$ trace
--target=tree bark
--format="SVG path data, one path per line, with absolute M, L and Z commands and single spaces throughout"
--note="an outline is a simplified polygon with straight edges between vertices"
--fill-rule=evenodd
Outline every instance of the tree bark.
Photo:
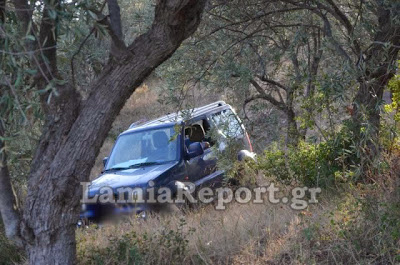
M 291 146 L 294 147 L 298 146 L 300 139 L 303 139 L 303 137 L 300 133 L 297 127 L 296 116 L 294 110 L 293 112 L 293 108 L 288 108 L 286 112 L 287 120 L 288 124 L 287 125 L 287 136 L 286 143 L 287 141 L 287 146 Z
M 286 111 L 285 111 L 287 118 L 287 134 L 286 145 L 294 147 L 298 146 L 300 140 L 304 139 L 297 126 L 296 116 L 293 105 L 294 97 L 294 92 L 296 91 L 297 87 L 288 88 L 286 92 Z
M 353 113 L 352 118 L 354 126 L 353 130 L 356 142 L 361 149 L 362 153 L 361 158 L 361 167 L 368 166 L 379 154 L 379 139 L 381 103 L 384 90 L 390 79 L 395 73 L 397 60 L 400 48 L 400 23 L 395 21 L 394 16 L 398 15 L 400 11 L 400 7 L 393 9 L 388 5 L 383 2 L 377 1 L 378 9 L 377 15 L 378 17 L 378 29 L 373 43 L 365 53 L 365 60 L 359 63 L 361 70 L 361 74 L 358 80 L 359 88 L 353 102 Z
M 108 10 L 109 10 L 110 24 L 111 29 L 119 40 L 123 42 L 122 22 L 121 21 L 120 8 L 117 0 L 107 0 Z M 118 56 L 119 48 L 116 46 L 114 41 L 112 41 L 111 44 L 110 56 L 112 59 L 112 56 L 116 57 L 118 60 Z

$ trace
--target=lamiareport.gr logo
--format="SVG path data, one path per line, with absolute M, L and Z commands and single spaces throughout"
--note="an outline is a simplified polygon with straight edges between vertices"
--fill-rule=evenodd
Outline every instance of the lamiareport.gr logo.
M 107 204 L 111 203 L 122 204 L 170 204 L 189 203 L 194 204 L 198 203 L 209 204 L 213 203 L 216 210 L 225 210 L 227 204 L 234 202 L 242 204 L 250 203 L 261 204 L 267 203 L 276 204 L 280 203 L 289 204 L 292 209 L 299 210 L 303 210 L 310 204 L 318 204 L 317 195 L 321 192 L 321 188 L 295 187 L 290 190 L 288 196 L 277 196 L 281 193 L 279 188 L 273 182 L 266 186 L 260 186 L 251 189 L 247 187 L 238 187 L 234 188 L 228 187 L 221 187 L 214 189 L 208 187 L 204 187 L 197 189 L 193 182 L 176 182 L 170 187 L 155 187 L 151 180 L 145 188 L 137 187 L 123 187 L 113 188 L 109 186 L 99 187 L 93 195 L 89 182 L 82 182 L 83 189 L 82 204 Z

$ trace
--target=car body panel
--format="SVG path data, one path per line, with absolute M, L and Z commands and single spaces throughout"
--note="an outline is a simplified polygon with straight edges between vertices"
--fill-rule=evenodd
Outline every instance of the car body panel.
M 90 189 L 90 194 L 97 193 L 100 188 L 105 186 L 110 187 L 114 189 L 121 187 L 141 187 L 146 186 L 149 181 L 154 180 L 162 174 L 174 167 L 180 162 L 178 161 L 171 162 L 165 163 L 164 164 L 141 167 L 123 170 L 110 173 L 106 173 L 102 175 L 98 178 L 93 181 L 89 187 Z

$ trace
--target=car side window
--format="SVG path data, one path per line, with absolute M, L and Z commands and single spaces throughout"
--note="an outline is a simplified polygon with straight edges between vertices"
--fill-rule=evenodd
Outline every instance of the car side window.
M 225 136 L 229 138 L 238 138 L 243 137 L 243 130 L 240 123 L 235 114 L 232 110 L 228 109 L 227 109 L 220 112 L 216 113 L 211 116 L 212 121 L 213 121 L 217 128 Z

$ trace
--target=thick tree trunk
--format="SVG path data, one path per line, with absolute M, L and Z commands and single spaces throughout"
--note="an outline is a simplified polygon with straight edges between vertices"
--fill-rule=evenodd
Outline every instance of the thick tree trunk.
M 400 10 L 398 5 L 395 11 L 390 4 L 382 2 L 378 2 L 378 22 L 379 26 L 373 43 L 366 52 L 364 61 L 360 61 L 361 74 L 358 79 L 359 85 L 359 89 L 353 101 L 353 113 L 352 117 L 353 123 L 353 131 L 356 143 L 361 152 L 361 168 L 368 167 L 375 158 L 379 156 L 379 146 L 380 114 L 383 92 L 391 77 L 395 74 L 398 55 L 400 48 L 400 23 L 395 21 L 394 17 Z
M 291 87 L 293 88 L 287 89 L 286 94 L 286 106 L 285 111 L 287 118 L 287 134 L 286 145 L 296 147 L 302 138 L 297 126 L 296 116 L 293 105 L 294 103 L 294 94 L 298 87 L 296 86 Z
M 68 226 L 61 226 L 56 232 L 52 232 L 50 237 L 48 233 L 41 233 L 40 235 L 36 235 L 35 240 L 33 245 L 28 248 L 28 252 L 29 260 L 30 264 L 52 264 L 56 265 L 71 264 L 76 264 L 76 258 L 75 229 L 75 225 L 71 224 Z
M 355 134 L 355 139 L 359 146 L 365 148 L 365 152 L 369 155 L 363 158 L 371 159 L 378 155 L 379 149 L 380 112 L 381 106 L 380 107 L 384 89 L 388 81 L 388 77 L 380 81 L 376 80 L 371 82 L 361 80 L 359 89 L 354 100 L 354 113 L 352 118 L 354 123 L 354 127 L 353 130 Z
M 286 111 L 287 118 L 287 145 L 295 147 L 298 146 L 300 140 L 303 138 L 299 131 L 297 127 L 296 116 L 292 108 L 291 108 Z
M 171 0 L 158 2 L 155 13 L 155 20 L 149 32 L 139 37 L 127 48 L 123 56 L 114 61 L 110 61 L 99 78 L 89 89 L 90 93 L 86 101 L 81 101 L 79 94 L 70 86 L 59 87 L 60 97 L 45 110 L 48 114 L 46 125 L 39 145 L 33 160 L 28 185 L 28 193 L 23 216 L 24 229 L 23 234 L 26 241 L 30 264 L 75 264 L 75 225 L 79 215 L 81 190 L 80 182 L 88 180 L 90 171 L 106 136 L 111 127 L 113 121 L 127 100 L 134 91 L 155 68 L 170 57 L 179 46 L 183 40 L 190 36 L 198 26 L 206 0 Z

